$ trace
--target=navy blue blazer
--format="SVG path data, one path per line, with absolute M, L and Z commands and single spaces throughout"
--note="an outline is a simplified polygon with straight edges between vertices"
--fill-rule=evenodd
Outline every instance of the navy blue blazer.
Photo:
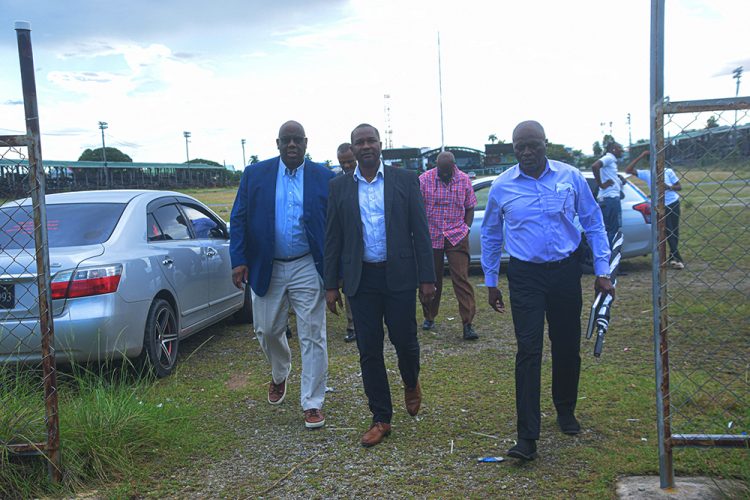
M 268 290 L 272 271 L 274 254 L 276 183 L 280 157 L 276 157 L 245 167 L 230 218 L 230 248 L 231 264 L 233 268 L 243 264 L 249 267 L 249 284 L 256 295 L 264 296 Z M 318 273 L 323 277 L 323 254 L 329 181 L 335 174 L 325 167 L 306 159 L 304 164 L 303 207 L 303 222 L 311 251 Z

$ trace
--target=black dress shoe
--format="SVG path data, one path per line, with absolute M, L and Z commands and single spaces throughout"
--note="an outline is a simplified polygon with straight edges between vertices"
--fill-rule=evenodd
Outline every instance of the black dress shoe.
M 425 319 L 422 325 L 422 329 L 425 330 L 431 330 L 434 326 L 434 321 Z
M 531 461 L 537 457 L 536 446 L 536 441 L 528 439 L 519 439 L 517 444 L 508 450 L 507 455 L 510 457 L 517 458 L 522 460 Z
M 566 414 L 562 415 L 557 415 L 557 422 L 561 430 L 564 434 L 571 435 L 575 435 L 579 434 L 581 430 L 580 425 L 576 418 L 573 414 Z
M 463 326 L 463 339 L 466 340 L 477 340 L 479 337 L 475 331 L 474 330 L 471 324 L 470 323 Z
M 356 334 L 354 329 L 347 329 L 345 339 L 344 337 L 345 342 L 352 342 L 356 340 Z

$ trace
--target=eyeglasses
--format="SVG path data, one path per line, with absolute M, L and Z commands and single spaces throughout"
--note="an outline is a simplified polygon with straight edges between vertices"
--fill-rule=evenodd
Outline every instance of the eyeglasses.
M 286 145 L 291 144 L 289 143 L 294 142 L 297 144 L 302 144 L 306 139 L 306 137 L 300 136 L 283 136 L 278 138 L 279 142 Z

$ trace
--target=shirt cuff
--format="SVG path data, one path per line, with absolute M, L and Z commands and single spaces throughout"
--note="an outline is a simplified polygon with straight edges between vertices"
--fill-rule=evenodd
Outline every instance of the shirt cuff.
M 608 262 L 604 261 L 596 261 L 594 264 L 594 269 L 595 275 L 600 275 L 609 274 L 610 272 L 609 266 Z
M 485 274 L 485 285 L 488 287 L 497 287 L 498 281 L 498 273 L 492 273 L 490 274 Z

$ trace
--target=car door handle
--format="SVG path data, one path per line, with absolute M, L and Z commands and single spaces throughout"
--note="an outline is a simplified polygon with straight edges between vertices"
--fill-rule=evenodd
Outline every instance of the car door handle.
M 163 259 L 162 264 L 166 266 L 170 266 L 173 265 L 174 262 L 172 258 L 171 257 L 167 257 Z
M 214 257 L 216 254 L 217 256 L 217 251 L 214 249 L 209 247 L 206 251 L 206 256 L 209 257 Z

